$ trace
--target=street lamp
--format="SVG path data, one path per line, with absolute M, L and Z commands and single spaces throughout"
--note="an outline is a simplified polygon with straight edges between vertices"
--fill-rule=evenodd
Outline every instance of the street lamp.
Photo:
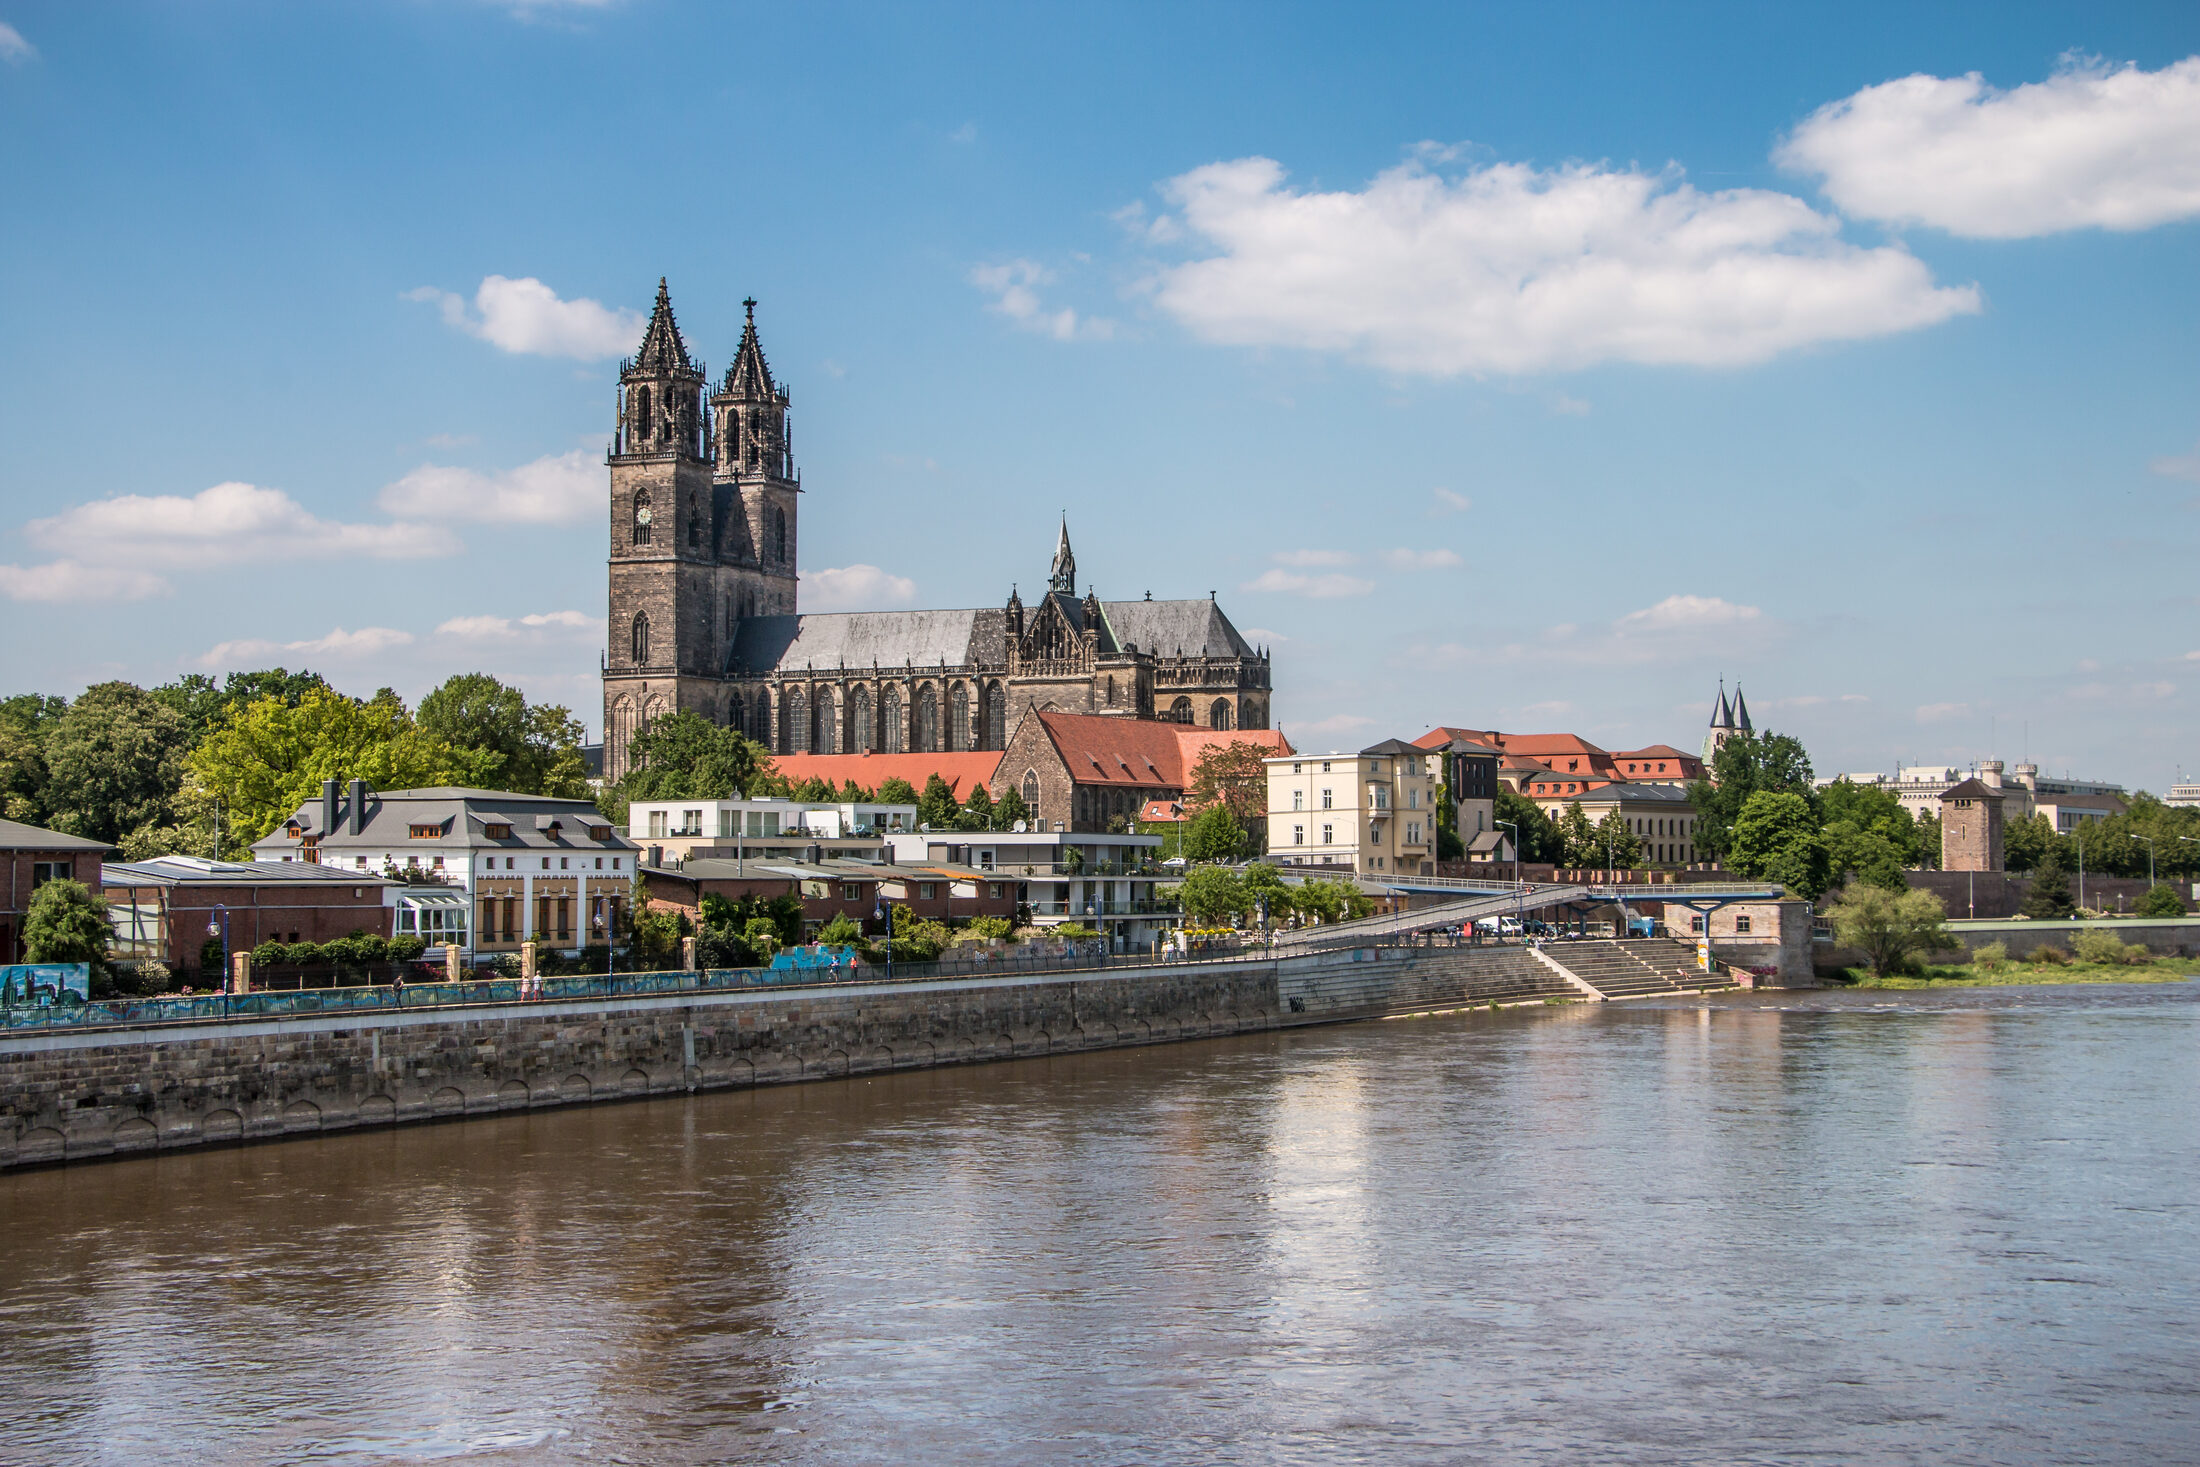
M 615 976 L 615 909 L 600 907 L 591 920 L 592 931 L 597 935 L 604 938 L 607 949 L 607 978 Z M 606 909 L 614 911 L 608 933 L 606 926 Z M 607 903 L 614 899 L 605 898 L 601 900 Z
M 220 989 L 225 995 L 229 989 L 231 967 L 230 936 L 229 930 L 230 914 L 225 904 L 215 903 L 211 911 L 219 916 L 210 918 L 207 929 L 209 938 L 221 937 L 223 954 Z
M 2149 847 L 2149 882 L 2150 892 L 2155 884 L 2155 838 L 2146 837 L 2134 834 L 2132 838 L 2146 843 Z
M 1497 824 L 1511 829 L 1514 835 L 1516 895 L 1516 922 L 1524 929 L 1524 896 L 1523 851 L 1520 838 L 1520 829 L 1516 822 L 1497 820 Z

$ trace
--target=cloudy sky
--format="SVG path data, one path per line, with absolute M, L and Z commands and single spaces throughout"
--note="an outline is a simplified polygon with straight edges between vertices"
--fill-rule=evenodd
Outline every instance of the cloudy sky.
M 993 604 L 1044 579 L 1057 513 L 1068 512 L 1083 574 L 1106 597 L 1218 595 L 1242 629 L 1275 647 L 1279 721 L 1303 747 L 1350 747 L 1443 722 L 1694 745 L 1720 676 L 1743 682 L 1759 721 L 1803 736 L 1822 771 L 2001 756 L 2161 790 L 2200 749 L 2200 9 L 2188 4 L 1975 6 L 875 7 L 465 0 L 102 6 L 0 0 L 0 603 L 9 619 L 4 692 L 280 663 L 414 696 L 453 671 L 492 670 L 598 721 L 605 469 L 615 371 L 663 274 L 692 348 L 722 368 L 751 293 L 774 367 L 793 388 L 807 608 Z

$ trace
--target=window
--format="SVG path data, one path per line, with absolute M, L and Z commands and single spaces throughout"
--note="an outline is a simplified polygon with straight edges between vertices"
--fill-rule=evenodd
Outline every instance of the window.
M 355 858 L 355 868 L 365 870 L 368 864 L 365 856 L 359 856 Z
M 650 659 L 650 634 L 649 621 L 646 613 L 637 613 L 633 620 L 631 640 L 632 662 L 637 665 L 647 665 Z
M 603 870 L 603 857 L 599 856 L 595 858 L 594 870 Z
M 69 861 L 33 862 L 33 891 L 49 880 L 73 879 L 73 863 Z
M 439 870 L 443 870 L 445 866 L 445 857 L 438 855 L 433 858 L 432 863 L 432 869 Z
M 920 900 L 935 900 L 937 893 L 937 882 L 920 882 L 918 886 L 918 896 Z
M 418 868 L 420 859 L 417 854 L 408 854 L 406 861 L 408 868 Z
M 1322 844 L 1329 845 L 1334 843 L 1333 825 L 1325 824 L 1321 826 Z
M 1736 917 L 1735 931 L 1737 935 L 1746 935 L 1751 933 L 1751 918 L 1745 914 Z
M 1321 808 L 1326 810 L 1333 808 L 1333 792 L 1329 787 L 1321 790 Z
M 1292 796 L 1292 811 L 1302 811 L 1304 807 L 1305 792 L 1301 790 L 1294 790 Z
M 648 812 L 648 835 L 653 838 L 664 838 L 668 833 L 668 812 L 659 810 Z
M 1321 773 L 1327 773 L 1331 772 L 1331 765 L 1329 761 L 1323 761 L 1321 765 Z
M 559 869 L 564 870 L 569 869 L 569 858 L 562 856 L 559 859 Z
M 438 824 L 411 824 L 409 828 L 409 834 L 411 838 L 419 839 L 424 838 L 431 839 L 439 837 L 442 833 L 442 826 Z
M 514 869 L 516 858 L 510 857 L 505 857 L 505 869 L 510 870 Z
M 1690 917 L 1690 932 L 1701 935 L 1705 930 L 1705 917 L 1701 914 Z
M 611 835 L 611 827 L 607 825 L 590 825 L 588 829 L 588 838 L 595 841 L 603 841 L 609 839 Z
M 1297 846 L 1305 844 L 1304 834 L 1305 828 L 1303 824 L 1294 824 L 1292 828 L 1292 845 Z
M 1302 762 L 1294 762 L 1292 766 L 1292 772 L 1294 775 L 1302 773 Z
M 998 900 L 1003 897 L 1003 883 L 994 882 L 988 884 L 988 893 L 989 899 Z
M 651 544 L 651 526 L 652 514 L 649 495 L 644 491 L 634 495 L 631 524 L 631 543 L 637 547 Z
M 682 811 L 682 825 L 674 834 L 686 836 L 700 836 L 702 832 L 702 811 L 698 809 L 690 809 Z
M 841 890 L 842 900 L 846 902 L 855 902 L 859 900 L 861 895 L 861 890 L 859 886 L 854 884 L 843 884 Z
M 550 869 L 550 858 L 546 856 L 541 858 L 541 869 L 546 870 Z
M 499 840 L 510 839 L 512 835 L 512 828 L 509 824 L 489 823 L 484 826 L 484 838 Z
M 621 869 L 621 858 L 615 856 L 612 859 L 612 869 L 615 871 Z

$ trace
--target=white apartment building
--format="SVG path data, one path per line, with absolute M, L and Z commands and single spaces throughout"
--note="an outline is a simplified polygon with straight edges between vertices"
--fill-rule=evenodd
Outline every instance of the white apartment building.
M 1268 779 L 1268 854 L 1283 864 L 1347 865 L 1363 876 L 1435 874 L 1439 754 L 1393 738 L 1353 754 L 1291 755 L 1262 760 Z
M 1956 766 L 1900 765 L 1892 776 L 1874 772 L 1841 774 L 1834 778 L 1892 791 L 1914 818 L 1926 815 L 1939 818 L 1941 794 L 1973 776 L 2004 795 L 2004 821 L 2024 819 L 2035 813 L 2046 815 L 2057 831 L 2068 832 L 2084 823 L 2124 812 L 2127 807 L 2124 787 L 2111 783 L 2042 777 L 2036 764 L 2019 762 L 2006 776 L 2003 761 L 1989 759 L 1971 768 Z
M 1176 922 L 1175 908 L 1156 897 L 1157 885 L 1179 879 L 1182 870 L 1161 865 L 1161 836 L 1088 832 L 933 832 L 890 835 L 891 858 L 898 866 L 916 868 L 930 862 L 1016 881 L 1018 900 L 1027 904 L 1033 925 L 1047 927 L 1075 921 L 1094 928 L 1109 937 L 1112 951 L 1143 951 Z
M 774 797 L 637 801 L 629 806 L 627 837 L 645 848 L 650 864 L 677 863 L 694 857 L 733 858 L 798 853 L 816 845 L 825 856 L 874 856 L 883 849 L 886 836 L 917 831 L 917 805 L 856 802 L 804 803 Z

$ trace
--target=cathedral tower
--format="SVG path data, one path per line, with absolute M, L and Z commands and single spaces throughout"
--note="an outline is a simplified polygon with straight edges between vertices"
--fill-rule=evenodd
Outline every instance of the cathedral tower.
M 734 587 L 736 616 L 795 614 L 799 479 L 792 466 L 788 391 L 774 382 L 759 340 L 754 319 L 755 299 L 744 300 L 747 317 L 738 351 L 710 405 L 717 436 L 714 476 L 730 521 L 726 560 L 752 568 Z

